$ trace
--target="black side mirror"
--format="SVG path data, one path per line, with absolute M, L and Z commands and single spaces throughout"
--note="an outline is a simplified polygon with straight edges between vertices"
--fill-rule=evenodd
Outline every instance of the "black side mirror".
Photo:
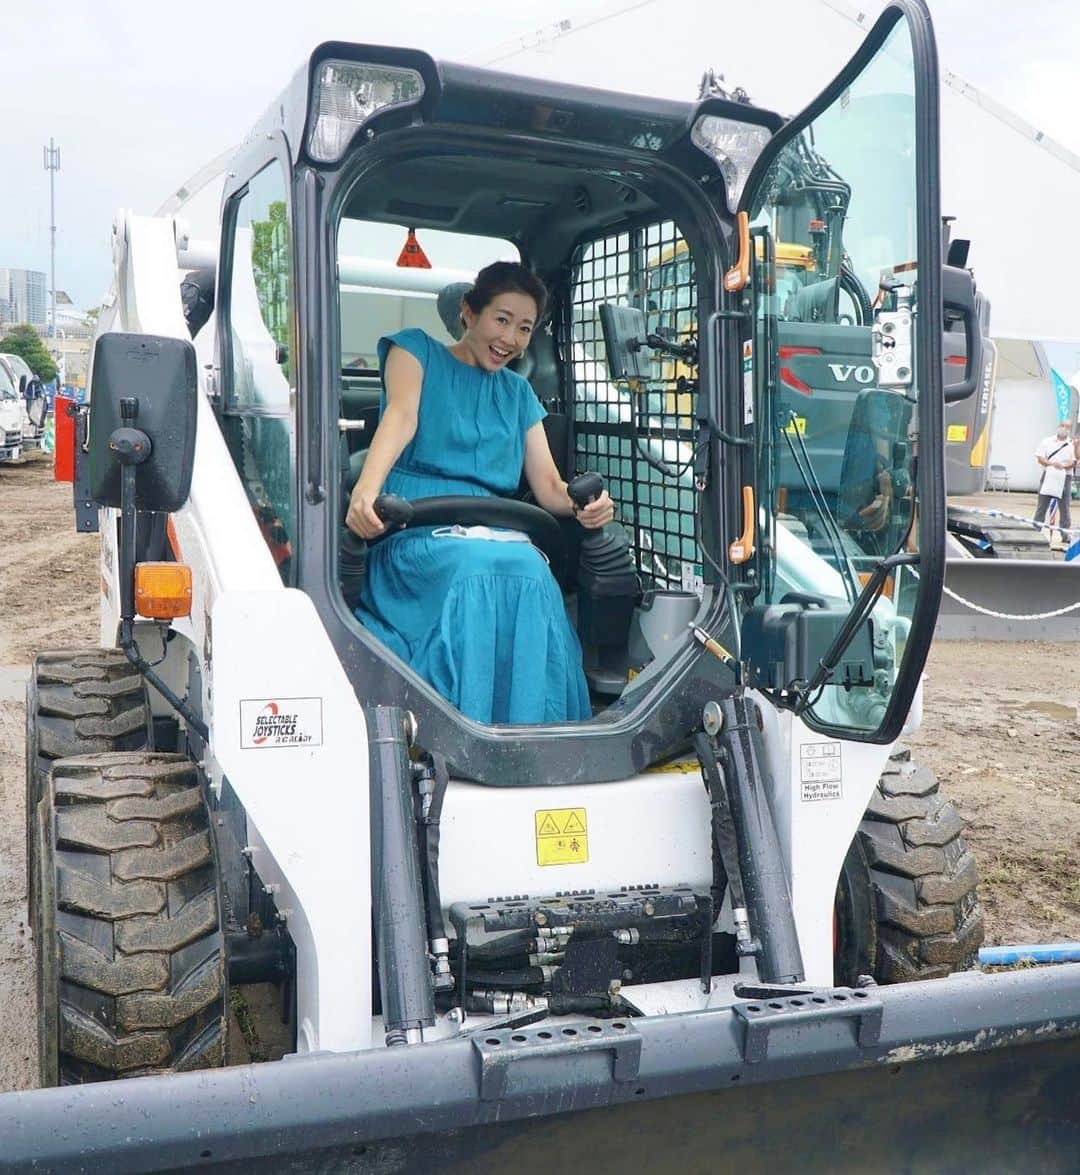
M 27 385 L 27 376 L 24 374 L 19 376 L 19 394 L 25 397 Z
M 95 347 L 91 381 L 87 467 L 91 497 L 103 506 L 119 507 L 122 466 L 110 442 L 115 431 L 128 426 L 128 420 L 122 416 L 121 401 L 136 400 L 135 426 L 150 439 L 150 455 L 136 467 L 135 505 L 137 509 L 167 512 L 177 509 L 188 499 L 194 460 L 198 383 L 195 351 L 190 342 L 169 337 L 116 332 L 100 336 Z
M 966 361 L 963 379 L 957 383 L 947 384 L 944 388 L 944 397 L 946 404 L 965 399 L 972 394 L 980 384 L 983 367 L 983 347 L 979 309 L 974 278 L 968 270 L 949 266 L 942 266 L 942 284 L 943 306 L 946 323 L 950 320 L 961 320 L 964 328 Z
M 950 267 L 967 268 L 971 242 L 970 239 L 958 239 L 949 242 L 947 255 L 945 264 Z
M 33 426 L 40 429 L 43 425 L 48 412 L 48 403 L 46 397 L 42 394 L 36 394 L 27 405 L 27 413 Z

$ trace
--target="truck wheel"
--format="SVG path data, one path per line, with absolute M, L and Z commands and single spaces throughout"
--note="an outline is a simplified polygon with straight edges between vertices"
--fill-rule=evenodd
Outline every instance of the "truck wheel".
M 978 868 L 962 837 L 962 820 L 953 804 L 941 797 L 935 774 L 910 762 L 910 751 L 900 750 L 889 759 L 844 864 L 837 892 L 835 969 L 837 983 L 853 984 L 860 975 L 870 975 L 880 984 L 939 977 L 975 966 L 985 928 L 977 894 Z
M 53 760 L 87 753 L 149 749 L 152 745 L 152 721 L 146 682 L 119 649 L 93 649 L 46 652 L 37 655 L 31 667 L 26 700 L 26 801 L 28 894 L 32 895 L 35 865 L 32 860 L 34 812 L 41 797 L 49 768 Z M 33 919 L 32 898 L 29 914 Z
M 32 924 L 36 948 L 40 1074 L 42 1085 L 72 1084 L 163 1072 L 219 1067 L 225 1064 L 228 996 L 218 876 L 207 805 L 194 767 L 184 756 L 149 752 L 122 752 L 60 759 L 51 765 L 35 821 L 35 915 Z

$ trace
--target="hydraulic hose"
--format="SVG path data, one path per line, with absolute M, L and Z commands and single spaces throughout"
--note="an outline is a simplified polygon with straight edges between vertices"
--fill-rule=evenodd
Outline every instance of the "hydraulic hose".
M 448 766 L 443 756 L 434 755 L 434 780 L 431 802 L 426 814 L 422 817 L 427 897 L 427 921 L 429 938 L 433 942 L 446 939 L 447 935 L 443 916 L 439 883 L 439 856 L 441 812 L 449 780 Z
M 1080 962 L 1080 941 L 1071 943 L 1015 945 L 983 947 L 978 951 L 978 961 L 981 966 L 1010 966 L 1022 961 L 1031 961 L 1041 964 L 1053 964 L 1075 962 Z

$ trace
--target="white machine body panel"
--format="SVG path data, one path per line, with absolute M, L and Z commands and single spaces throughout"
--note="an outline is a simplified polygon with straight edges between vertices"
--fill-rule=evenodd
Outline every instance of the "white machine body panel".
M 371 909 L 369 767 L 366 725 L 363 712 L 310 599 L 296 590 L 222 593 L 212 611 L 214 638 L 211 670 L 214 716 L 211 728 L 212 774 L 224 774 L 247 814 L 252 865 L 272 893 L 296 946 L 299 1051 L 363 1049 L 371 1045 Z
M 656 772 L 613 783 L 551 787 L 495 787 L 452 781 L 448 788 L 440 824 L 439 888 L 445 908 L 458 901 L 473 902 L 516 895 L 542 897 L 578 890 L 612 891 L 631 886 L 687 884 L 706 894 L 712 883 L 710 807 L 699 768 L 689 772 Z

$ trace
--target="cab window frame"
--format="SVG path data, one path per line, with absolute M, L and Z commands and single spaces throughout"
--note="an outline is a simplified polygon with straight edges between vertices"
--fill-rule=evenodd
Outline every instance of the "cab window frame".
M 219 393 L 214 399 L 214 412 L 218 417 L 234 468 L 247 494 L 249 483 L 229 441 L 243 419 L 281 420 L 289 432 L 288 481 L 294 534 L 288 536 L 289 557 L 282 563 L 280 549 L 260 523 L 260 532 L 275 559 L 285 587 L 295 587 L 298 580 L 301 496 L 299 451 L 300 441 L 299 409 L 302 398 L 297 350 L 300 311 L 296 241 L 296 214 L 294 194 L 294 173 L 288 147 L 282 135 L 276 134 L 269 145 L 260 142 L 258 149 L 233 162 L 232 177 L 224 189 L 216 296 L 218 323 L 215 362 Z M 252 193 L 252 186 L 269 173 L 276 174 L 285 208 L 285 222 L 287 227 L 288 289 L 286 364 L 277 364 L 288 384 L 288 404 L 283 408 L 265 408 L 238 400 L 234 369 L 233 284 L 237 234 L 243 201 Z M 270 328 L 263 317 L 263 324 L 270 335 Z

